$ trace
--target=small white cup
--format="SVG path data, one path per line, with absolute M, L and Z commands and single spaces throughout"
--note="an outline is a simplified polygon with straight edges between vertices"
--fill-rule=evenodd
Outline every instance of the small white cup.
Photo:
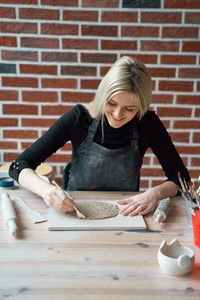
M 191 270 L 194 264 L 194 253 L 191 248 L 185 246 L 181 246 L 178 240 L 174 239 L 169 243 L 166 242 L 166 240 L 163 240 L 158 251 L 158 256 L 157 254 L 158 262 L 159 264 L 163 271 L 164 271 L 172 275 L 178 276 L 182 276 L 188 274 Z

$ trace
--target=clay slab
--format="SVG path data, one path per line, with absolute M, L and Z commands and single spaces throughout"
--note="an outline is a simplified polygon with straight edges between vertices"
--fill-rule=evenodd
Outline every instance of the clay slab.
M 112 218 L 103 219 L 97 220 L 79 219 L 75 217 L 65 213 L 60 212 L 52 208 L 49 208 L 48 225 L 48 230 L 67 230 L 71 231 L 92 230 L 146 230 L 146 225 L 144 221 L 143 217 L 138 215 L 133 217 L 127 216 L 125 217 L 119 214 Z M 113 204 L 117 204 L 116 201 L 107 200 L 108 202 Z M 124 206 L 118 205 L 120 209 Z M 101 201 L 106 202 L 106 199 Z M 86 201 L 92 201 L 90 200 L 83 200 Z

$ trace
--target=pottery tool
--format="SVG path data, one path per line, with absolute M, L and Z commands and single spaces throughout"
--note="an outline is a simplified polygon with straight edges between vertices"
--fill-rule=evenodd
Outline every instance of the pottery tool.
M 200 194 L 200 185 L 199 188 L 197 190 L 197 194 Z M 200 182 L 200 175 L 197 181 Z
M 180 172 L 178 172 L 178 178 L 182 189 L 182 193 L 181 191 L 183 197 L 184 197 L 185 200 L 190 202 L 192 206 L 192 199 L 189 193 L 189 191 L 188 193 L 185 187 L 185 185 L 180 175 Z
M 161 223 L 163 223 L 166 219 L 169 211 L 170 205 L 170 198 L 164 198 L 166 199 L 162 199 L 158 205 L 157 208 L 154 213 L 155 222 L 156 224 Z
M 180 175 L 180 172 L 178 172 L 178 176 L 180 184 L 181 184 L 182 190 L 182 195 L 185 200 L 190 202 L 191 210 L 192 215 L 196 215 L 200 207 L 200 199 L 198 195 L 198 191 L 195 191 L 194 188 L 193 184 L 190 181 L 188 184 L 184 178 L 183 181 Z
M 183 192 L 185 192 L 186 191 L 185 186 L 181 177 L 180 172 L 178 172 L 178 178 Z
M 72 206 L 75 210 L 77 214 L 77 217 L 81 219 L 86 219 L 86 217 L 79 211 L 75 205 L 73 206 Z M 68 196 L 68 198 L 72 199 L 71 198 L 71 196 L 65 191 L 53 180 L 52 179 L 52 184 L 53 184 L 57 187 L 64 193 Z M 69 203 L 68 205 L 70 205 Z
M 18 231 L 17 222 L 15 211 L 13 206 L 12 201 L 10 198 L 9 194 L 6 192 L 5 192 L 1 194 L 1 204 L 2 210 L 6 223 L 7 227 L 8 226 L 10 234 L 15 236 L 16 234 L 17 236 L 17 229 Z
M 47 221 L 47 219 L 42 216 L 38 211 L 32 209 L 18 196 L 13 195 L 12 200 L 13 198 L 13 202 L 24 209 L 29 219 L 30 219 L 35 223 L 39 223 Z

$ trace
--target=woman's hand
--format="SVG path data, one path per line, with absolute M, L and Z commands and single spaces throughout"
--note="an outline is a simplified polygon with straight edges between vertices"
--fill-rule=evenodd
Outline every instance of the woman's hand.
M 156 209 L 157 206 L 160 200 L 161 200 L 168 197 L 174 197 L 177 193 L 178 191 L 177 186 L 174 182 L 170 181 L 165 181 L 165 182 L 157 186 L 151 188 L 142 193 L 133 196 L 126 199 L 120 200 L 119 199 L 118 203 L 126 206 L 119 212 L 125 216 L 130 215 L 130 216 L 134 216 L 138 214 L 140 215 L 144 215 L 149 213 Z
M 140 215 L 144 215 L 149 213 L 154 210 L 157 207 L 158 203 L 157 199 L 151 193 L 151 195 L 144 192 L 145 193 L 138 194 L 128 198 L 124 199 L 118 201 L 119 204 L 126 205 L 125 207 L 121 209 L 120 214 L 127 216 L 127 215 L 134 216 L 138 214 Z
M 69 212 L 74 210 L 75 202 L 74 204 L 73 198 L 69 194 L 62 191 L 57 187 L 56 186 L 51 184 L 48 180 L 45 180 L 35 173 L 35 171 L 29 168 L 25 168 L 20 172 L 19 177 L 19 181 L 20 185 L 38 195 L 43 198 L 47 205 L 56 209 L 63 212 Z
M 75 204 L 72 196 L 65 192 L 60 190 L 59 188 L 53 185 L 49 185 L 48 188 L 45 189 L 42 195 L 43 198 L 47 205 L 58 210 L 62 212 L 67 212 L 74 211 L 74 208 Z

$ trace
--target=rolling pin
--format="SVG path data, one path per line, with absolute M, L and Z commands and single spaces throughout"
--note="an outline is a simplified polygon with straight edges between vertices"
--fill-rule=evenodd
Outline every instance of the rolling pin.
M 7 226 L 8 226 L 10 234 L 15 236 L 17 233 L 18 228 L 17 225 L 17 221 L 15 211 L 14 209 L 12 200 L 10 198 L 8 193 L 6 192 L 5 192 L 1 194 L 1 204 L 2 210 L 5 220 Z
M 166 199 L 162 199 L 158 205 L 156 211 L 154 213 L 155 223 L 157 224 L 159 223 L 163 223 L 166 219 L 169 211 L 170 205 L 170 198 L 164 198 Z

